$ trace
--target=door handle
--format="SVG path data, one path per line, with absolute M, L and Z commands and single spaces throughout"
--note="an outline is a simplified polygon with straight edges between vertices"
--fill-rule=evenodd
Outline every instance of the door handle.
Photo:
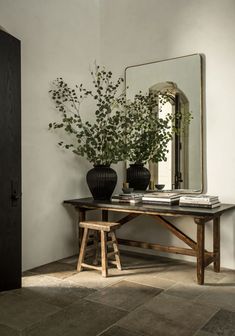
M 12 196 L 11 194 L 11 199 L 14 201 L 16 201 L 21 198 L 22 194 L 22 193 L 13 192 Z
M 22 194 L 19 190 L 19 185 L 18 181 L 13 181 L 12 179 L 11 184 L 11 202 L 13 207 L 17 206 L 18 204 L 19 199 L 21 198 Z

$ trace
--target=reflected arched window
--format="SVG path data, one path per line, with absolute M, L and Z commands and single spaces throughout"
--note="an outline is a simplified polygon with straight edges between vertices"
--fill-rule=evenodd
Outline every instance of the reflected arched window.
M 188 153 L 189 143 L 188 145 L 189 131 L 189 126 L 182 128 L 180 123 L 183 123 L 182 116 L 189 114 L 189 103 L 188 99 L 182 90 L 173 82 L 168 81 L 155 84 L 149 88 L 149 92 L 157 94 L 159 98 L 158 105 L 155 111 L 157 118 L 160 114 L 163 119 L 165 114 L 171 113 L 180 116 L 179 118 L 175 118 L 174 128 L 182 130 L 178 133 L 175 133 L 171 142 L 169 142 L 168 147 L 167 161 L 156 163 L 150 163 L 150 170 L 155 184 L 165 184 L 165 189 L 187 189 L 189 186 L 189 179 L 188 172 L 189 166 Z M 161 98 L 167 96 L 167 101 L 163 103 Z

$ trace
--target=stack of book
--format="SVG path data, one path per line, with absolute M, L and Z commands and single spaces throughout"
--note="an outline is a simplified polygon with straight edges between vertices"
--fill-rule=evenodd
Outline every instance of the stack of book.
M 179 193 L 165 192 L 155 192 L 151 193 L 146 193 L 142 198 L 142 202 L 145 203 L 159 204 L 166 205 L 170 205 L 179 204 L 180 195 Z
M 196 207 L 213 208 L 219 207 L 221 203 L 220 202 L 218 196 L 212 196 L 204 194 L 199 194 L 201 195 L 185 195 L 180 197 L 180 200 L 179 205 L 182 206 Z
M 113 195 L 111 199 L 112 202 L 128 203 L 133 204 L 139 203 L 143 200 L 142 199 L 143 194 L 132 193 L 128 194 L 122 193 L 118 195 Z

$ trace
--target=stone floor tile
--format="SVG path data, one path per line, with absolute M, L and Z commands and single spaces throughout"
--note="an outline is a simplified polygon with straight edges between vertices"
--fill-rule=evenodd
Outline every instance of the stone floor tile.
M 0 335 L 3 336 L 21 336 L 19 331 L 13 329 L 7 326 L 0 324 Z
M 64 307 L 72 303 L 77 300 L 86 296 L 96 291 L 90 288 L 77 286 L 77 284 L 56 278 L 48 276 L 38 275 L 33 275 L 35 276 L 25 277 L 22 280 L 22 288 L 14 291 L 14 293 L 21 295 L 25 295 L 32 298 L 39 298 L 45 302 L 61 307 Z
M 213 335 L 224 336 L 234 336 L 235 334 L 235 312 L 233 312 L 225 310 L 219 310 L 202 329 L 204 331 L 212 333 Z
M 204 330 L 200 330 L 193 335 L 194 336 L 216 336 L 216 335 L 209 332 L 203 331 Z
M 30 271 L 29 269 L 28 271 L 25 271 L 22 273 L 22 277 L 27 277 L 36 275 L 35 274 L 35 273 Z
M 150 286 L 162 289 L 167 289 L 176 284 L 173 280 L 166 279 L 158 277 L 158 273 L 157 275 L 156 272 L 152 272 L 154 273 L 150 273 L 144 274 L 146 273 L 135 274 L 137 273 L 130 274 L 124 277 L 124 281 L 125 280 L 138 283 L 141 284 Z
M 65 280 L 57 278 L 39 274 L 34 273 L 31 275 L 23 276 L 22 279 L 22 287 L 24 288 L 28 287 L 43 286 L 53 287 L 54 286 L 58 286 Z
M 55 262 L 48 264 L 35 268 L 29 271 L 38 274 L 47 275 L 55 277 L 60 279 L 64 279 L 77 273 L 77 271 L 74 265 L 63 263 L 57 262 Z
M 161 271 L 158 275 L 159 277 L 163 278 L 177 282 L 188 283 L 195 283 L 196 279 L 196 270 L 194 266 L 190 264 L 184 264 L 186 263 L 182 264 L 170 265 Z
M 126 313 L 122 310 L 97 303 L 84 300 L 80 300 L 78 303 L 73 304 L 59 312 L 26 330 L 24 336 L 79 336 L 94 336 L 100 333 L 105 330 L 110 326 L 123 317 Z
M 228 287 L 235 287 L 235 271 L 228 270 L 225 272 L 223 272 L 224 276 L 223 279 L 222 279 L 218 282 L 221 286 Z
M 166 265 L 173 264 L 175 261 L 173 259 L 156 256 L 148 255 L 144 255 L 139 253 L 127 252 L 128 251 L 122 252 L 121 250 L 121 261 L 124 267 L 127 266 L 140 266 L 146 267 L 146 265 L 152 266 L 155 267 L 159 265 Z
M 171 265 L 163 270 L 160 274 L 159 272 L 159 277 L 160 277 L 175 281 L 175 282 L 179 282 L 187 284 L 197 284 L 196 265 L 197 264 L 187 263 L 183 263 L 181 264 Z M 208 285 L 212 285 L 223 279 L 225 276 L 224 274 L 216 273 L 213 271 L 209 269 L 208 271 L 206 268 L 205 273 L 205 284 Z
M 135 265 L 123 266 L 122 264 L 122 270 L 120 271 L 116 268 L 110 268 L 111 274 L 122 274 L 126 276 L 130 276 L 134 274 L 145 274 L 147 275 L 148 274 L 149 276 L 158 275 L 166 269 L 166 266 L 162 264 L 145 264 L 147 265 L 142 264 L 140 265 Z
M 68 281 L 77 284 L 78 286 L 96 289 L 100 289 L 118 282 L 122 280 L 123 279 L 123 275 L 122 271 L 120 271 L 116 274 L 112 274 L 110 270 L 109 272 L 109 276 L 105 278 L 106 277 L 102 277 L 101 272 L 97 271 L 89 270 L 84 270 L 80 272 L 65 279 Z
M 221 329 L 217 331 L 204 329 L 223 325 L 223 320 L 229 320 L 230 329 L 226 329 L 226 335 L 230 335 L 232 319 L 235 309 L 235 271 L 222 269 L 220 273 L 214 273 L 211 266 L 206 269 L 205 286 L 198 286 L 196 282 L 196 265 L 192 263 L 154 256 L 145 256 L 137 253 L 121 252 L 122 271 L 109 267 L 109 278 L 103 278 L 99 272 L 86 270 L 77 274 L 76 270 L 77 256 L 70 257 L 23 273 L 23 288 L 18 290 L 0 293 L 0 335 L 7 336 L 58 336 L 89 335 L 136 336 L 150 335 L 171 336 L 208 336 L 223 335 Z M 229 316 L 217 313 L 221 308 L 225 311 L 229 311 Z M 124 309 L 131 309 L 137 307 L 128 314 Z M 161 289 L 166 290 L 160 293 Z
M 163 270 L 164 266 L 160 266 L 146 265 L 137 266 L 131 265 L 133 266 L 129 266 L 123 267 L 122 265 L 122 270 L 118 270 L 116 267 L 110 268 L 109 269 L 109 276 L 113 277 L 117 277 L 121 280 L 125 279 L 128 280 L 137 279 L 140 281 L 135 281 L 142 283 L 142 277 L 144 277 L 146 281 L 150 281 L 150 283 L 153 277 L 159 276 L 159 273 Z
M 0 297 L 0 324 L 2 324 L 18 330 L 21 330 L 41 320 L 46 317 L 59 311 L 60 309 L 57 307 L 34 298 L 29 298 L 25 296 L 19 295 L 13 293 L 9 293 Z
M 213 305 L 219 308 L 222 308 L 230 310 L 235 312 L 235 287 L 233 286 L 224 286 L 224 283 L 220 283 L 215 286 L 207 287 L 207 290 L 200 296 L 195 299 L 197 303 L 198 302 L 204 304 Z
M 224 277 L 225 277 L 225 273 L 223 272 L 220 273 L 214 272 L 214 270 L 210 268 L 206 268 L 205 271 L 205 285 L 208 286 L 212 286 L 217 284 L 218 282 L 223 281 Z M 195 270 L 196 268 L 196 263 L 195 265 Z
M 218 310 L 214 307 L 201 305 L 196 303 L 192 300 L 187 300 L 182 298 L 176 297 L 161 293 L 148 302 L 129 314 L 117 323 L 120 326 L 137 332 L 141 332 L 147 335 L 174 336 L 188 336 L 192 335 L 208 321 Z
M 165 319 L 154 312 L 148 309 L 143 305 L 129 314 L 117 323 L 118 326 L 128 329 L 134 332 L 142 334 L 146 336 L 190 336 L 194 334 L 190 330 L 186 328 L 182 328 L 182 326 L 168 319 Z
M 145 278 L 150 280 L 152 278 L 159 275 L 169 267 L 169 265 L 173 265 L 173 263 L 170 263 L 168 259 L 165 258 L 164 257 L 162 261 L 159 257 L 154 258 L 150 256 L 145 261 L 142 257 L 139 261 L 135 255 L 134 260 L 133 262 L 133 257 L 128 255 L 127 258 L 122 256 L 121 257 L 122 270 L 121 271 L 114 267 L 115 268 L 109 268 L 109 274 L 112 276 L 123 276 L 129 280 L 133 277 L 137 277 L 139 278 L 137 282 L 141 281 L 141 277 L 144 276 Z
M 168 265 L 174 263 L 174 260 L 167 258 L 155 256 L 147 255 L 145 256 L 141 254 L 130 252 L 122 252 L 121 250 L 121 261 L 123 268 L 129 267 L 131 269 L 132 267 L 135 268 L 138 266 L 139 268 L 144 267 L 150 266 L 155 267 L 161 264 L 162 266 L 163 264 Z M 76 266 L 78 259 L 78 255 L 77 255 L 59 260 L 58 262 L 63 263 L 67 263 Z
M 200 296 L 201 295 L 206 291 L 207 291 L 207 287 L 205 286 L 200 286 L 196 284 L 193 285 L 180 283 L 177 283 L 175 284 L 165 291 L 165 294 L 170 295 L 181 297 L 187 299 L 194 299 Z
M 98 335 L 100 336 L 144 336 L 144 334 L 137 333 L 123 328 L 116 326 L 114 326 L 108 329 L 108 330 L 101 334 Z
M 115 307 L 129 311 L 133 310 L 140 305 L 145 303 L 153 297 L 161 292 L 161 289 L 156 288 L 139 284 L 133 282 L 125 281 L 121 281 L 121 282 L 105 288 L 97 292 L 86 297 L 86 299 L 92 301 L 97 302 Z
M 195 302 L 195 300 L 184 299 L 184 298 L 167 295 L 164 291 L 158 296 L 155 297 L 144 305 L 149 309 L 154 311 L 166 317 L 171 319 L 173 321 L 179 321 L 182 327 L 184 326 L 187 327 L 190 325 L 190 327 L 197 330 L 201 326 L 214 314 L 219 310 L 215 307 L 203 305 Z
M 57 262 L 63 263 L 66 263 L 71 264 L 75 266 L 77 265 L 78 259 L 78 255 L 75 255 L 65 258 L 62 259 Z

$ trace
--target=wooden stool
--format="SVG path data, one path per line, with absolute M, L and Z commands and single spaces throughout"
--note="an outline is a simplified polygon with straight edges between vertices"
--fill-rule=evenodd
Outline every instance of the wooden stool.
M 119 223 L 112 222 L 96 221 L 83 221 L 85 222 L 80 222 L 79 226 L 84 229 L 84 230 L 77 267 L 77 271 L 80 272 L 84 266 L 86 268 L 99 270 L 102 272 L 102 276 L 106 277 L 108 275 L 108 257 L 115 256 L 115 261 L 113 260 L 109 261 L 111 263 L 116 265 L 119 270 L 121 270 L 120 255 L 117 241 L 115 233 L 115 230 L 121 226 Z M 98 235 L 98 231 L 100 231 L 101 237 L 101 265 L 100 267 L 84 263 L 84 260 L 86 252 L 86 248 L 89 235 L 89 230 L 93 230 L 97 232 L 96 238 Z M 97 261 L 98 245 L 98 238 L 94 243 L 96 250 L 95 260 Z M 107 245 L 111 243 L 113 247 L 113 252 L 107 253 Z M 110 233 L 111 239 L 109 242 L 107 239 L 108 232 Z

